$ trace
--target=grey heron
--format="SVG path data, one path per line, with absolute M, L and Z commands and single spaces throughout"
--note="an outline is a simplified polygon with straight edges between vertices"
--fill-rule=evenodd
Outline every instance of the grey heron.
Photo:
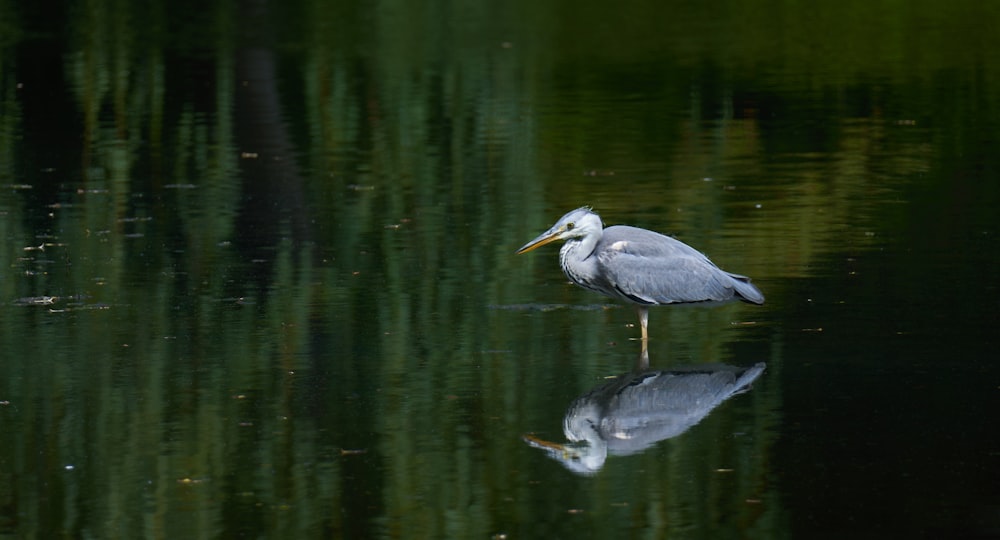
M 719 268 L 702 253 L 680 241 L 649 230 L 621 225 L 604 228 L 600 217 L 588 207 L 582 207 L 565 214 L 549 229 L 520 248 L 516 253 L 521 254 L 558 240 L 566 240 L 560 251 L 560 264 L 567 277 L 577 285 L 635 305 L 639 316 L 643 346 L 647 341 L 648 307 L 654 305 L 703 303 L 719 303 L 736 300 L 763 305 L 764 297 L 748 277 L 727 272 Z

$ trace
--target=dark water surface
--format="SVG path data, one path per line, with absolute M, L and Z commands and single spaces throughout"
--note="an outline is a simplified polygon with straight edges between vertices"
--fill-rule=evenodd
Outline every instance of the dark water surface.
M 821 6 L 782 2 L 494 3 L 231 3 L 85 2 L 53 7 L 0 0 L 0 390 L 0 537 L 545 538 L 595 537 L 754 538 L 1000 536 L 1000 364 L 997 360 L 1000 268 L 1000 5 L 987 2 L 843 2 Z M 671 234 L 705 252 L 723 268 L 752 276 L 767 304 L 651 310 L 650 372 L 634 373 L 640 349 L 633 310 L 565 282 L 554 246 L 516 257 L 513 252 L 571 208 L 592 204 L 608 224 L 626 223 Z M 747 390 L 687 414 L 690 426 L 653 433 L 652 413 L 595 441 L 562 447 L 581 410 L 626 422 L 622 397 L 610 400 L 606 388 L 651 389 L 660 372 L 746 369 L 762 362 L 767 368 Z

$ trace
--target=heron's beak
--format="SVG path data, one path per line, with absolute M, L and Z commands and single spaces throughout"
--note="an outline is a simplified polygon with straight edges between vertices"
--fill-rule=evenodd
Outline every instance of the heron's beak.
M 530 251 L 560 239 L 560 236 L 563 231 L 561 228 L 554 231 L 551 230 L 544 233 L 526 244 L 519 249 L 515 254 L 522 254 Z

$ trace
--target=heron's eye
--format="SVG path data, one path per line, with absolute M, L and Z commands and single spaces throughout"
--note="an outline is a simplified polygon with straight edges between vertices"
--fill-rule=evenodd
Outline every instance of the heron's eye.
M 566 225 L 566 229 L 568 230 L 572 230 L 575 226 L 575 224 L 571 222 Z

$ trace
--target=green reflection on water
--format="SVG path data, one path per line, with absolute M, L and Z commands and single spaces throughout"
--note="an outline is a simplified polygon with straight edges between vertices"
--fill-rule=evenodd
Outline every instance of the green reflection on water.
M 0 535 L 33 536 L 555 536 L 580 535 L 791 536 L 795 499 L 773 456 L 784 414 L 785 331 L 819 330 L 785 313 L 800 303 L 798 281 L 842 274 L 840 256 L 867 253 L 928 231 L 912 221 L 911 201 L 967 201 L 973 227 L 993 228 L 992 207 L 960 196 L 972 181 L 948 185 L 947 166 L 971 154 L 970 172 L 992 162 L 983 135 L 996 127 L 996 8 L 965 2 L 943 11 L 935 2 L 858 2 L 827 9 L 770 2 L 687 5 L 649 2 L 619 7 L 531 3 L 473 8 L 395 2 L 327 7 L 315 1 L 270 8 L 222 3 L 209 9 L 116 2 L 86 2 L 47 24 L 38 9 L 0 3 L 0 219 L 3 236 L 0 325 L 7 356 L 0 369 Z M 768 297 L 768 307 L 653 311 L 653 363 L 768 362 L 768 372 L 754 392 L 726 405 L 690 432 L 639 456 L 611 460 L 597 478 L 575 478 L 540 457 L 519 439 L 524 432 L 557 433 L 564 409 L 574 398 L 630 365 L 638 348 L 630 310 L 509 310 L 510 305 L 590 305 L 606 301 L 564 284 L 554 250 L 516 258 L 512 252 L 569 208 L 592 203 L 610 223 L 629 223 L 675 234 L 729 269 L 754 276 Z

